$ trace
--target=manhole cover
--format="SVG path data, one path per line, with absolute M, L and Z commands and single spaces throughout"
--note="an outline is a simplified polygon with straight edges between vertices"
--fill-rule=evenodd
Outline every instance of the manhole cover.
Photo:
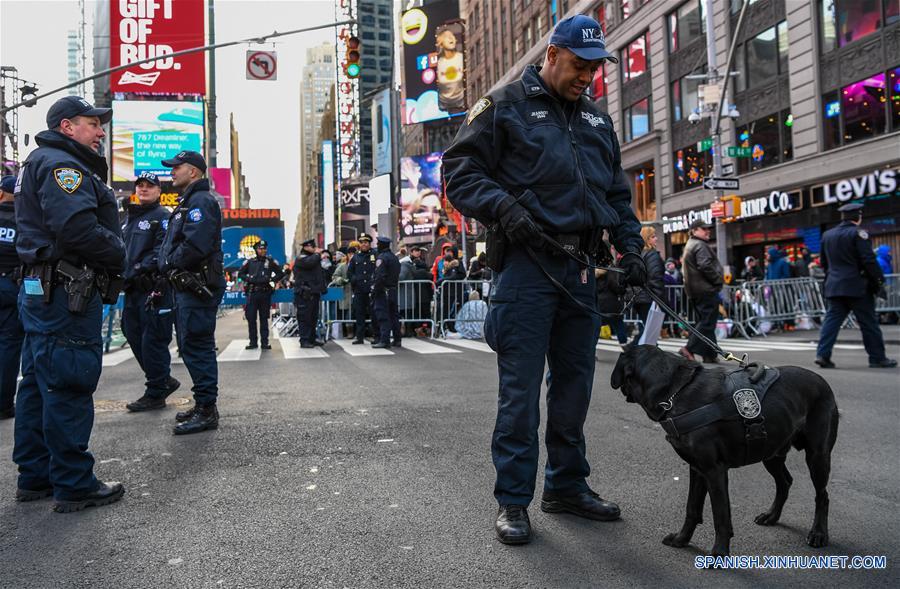
M 94 403 L 95 412 L 126 411 L 126 405 L 131 401 L 119 400 L 95 400 Z M 186 405 L 191 403 L 190 398 L 178 397 L 168 398 L 166 402 L 167 406 L 177 407 Z

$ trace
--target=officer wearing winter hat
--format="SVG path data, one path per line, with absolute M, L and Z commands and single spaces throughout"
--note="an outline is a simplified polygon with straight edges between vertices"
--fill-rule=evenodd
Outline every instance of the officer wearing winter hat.
M 272 295 L 275 284 L 282 279 L 285 273 L 279 263 L 268 255 L 268 243 L 264 240 L 258 240 L 254 246 L 255 256 L 245 261 L 239 270 L 238 275 L 244 283 L 246 298 L 245 317 L 248 323 L 249 335 L 249 343 L 245 349 L 257 349 L 257 341 L 261 342 L 261 348 L 267 350 L 272 348 L 269 342 L 269 322 Z M 257 338 L 257 319 L 259 323 L 259 340 Z

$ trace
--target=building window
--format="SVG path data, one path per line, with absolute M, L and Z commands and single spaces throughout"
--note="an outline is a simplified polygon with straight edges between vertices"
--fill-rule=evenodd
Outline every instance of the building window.
M 765 30 L 736 49 L 736 62 L 733 67 L 739 73 L 735 81 L 737 92 L 772 82 L 777 74 L 788 74 L 788 34 L 786 21 L 782 21 L 774 27 Z
M 707 0 L 691 0 L 669 15 L 669 38 L 670 52 L 674 52 L 684 47 L 706 33 L 705 15 Z
M 700 70 L 675 81 L 672 85 L 672 99 L 673 117 L 676 122 L 688 117 L 690 113 L 699 107 L 699 86 L 703 84 L 705 80 L 699 79 L 691 79 L 687 76 L 705 73 L 705 67 Z
M 888 83 L 890 91 L 890 105 L 892 130 L 900 130 L 900 68 L 896 68 L 888 72 Z M 898 2 L 898 10 L 900 10 L 900 2 Z
M 892 23 L 900 19 L 900 1 L 896 0 L 820 0 L 820 19 L 822 47 L 822 51 L 826 53 L 869 35 L 879 30 L 882 22 Z
M 655 173 L 652 161 L 643 164 L 635 169 L 629 170 L 629 174 L 634 188 L 633 193 L 633 200 L 635 213 L 640 221 L 645 222 L 654 221 L 656 216 L 655 186 L 654 188 Z
M 650 121 L 650 101 L 649 97 L 639 101 L 627 108 L 623 112 L 624 120 L 625 142 L 631 141 L 649 133 Z
M 591 95 L 595 101 L 605 96 L 607 91 L 607 85 L 608 81 L 606 76 L 605 67 L 605 62 L 597 70 L 591 85 Z
M 877 136 L 888 132 L 900 130 L 900 68 L 894 68 L 885 73 L 878 74 L 841 88 L 839 93 L 833 92 L 824 95 L 822 102 L 825 145 L 826 149 L 832 148 Z
M 551 24 L 555 26 L 557 22 L 558 18 L 558 0 L 550 0 L 549 6 L 550 16 L 550 20 Z
M 650 68 L 649 53 L 649 31 L 646 32 L 630 43 L 621 51 L 622 73 L 624 82 L 627 82 L 645 73 Z
M 696 144 L 678 150 L 673 153 L 675 192 L 681 191 L 701 185 L 705 176 L 712 172 L 712 156 L 710 150 L 697 153 Z
M 737 128 L 738 146 L 751 148 L 751 158 L 737 158 L 738 174 L 756 170 L 792 159 L 792 138 L 791 129 L 793 120 L 788 110 L 778 112 Z

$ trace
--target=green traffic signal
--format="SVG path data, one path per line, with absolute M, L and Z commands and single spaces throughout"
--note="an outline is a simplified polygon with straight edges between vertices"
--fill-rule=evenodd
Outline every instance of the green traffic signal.
M 352 63 L 347 66 L 347 75 L 351 78 L 356 78 L 359 76 L 361 68 L 360 68 L 359 64 Z

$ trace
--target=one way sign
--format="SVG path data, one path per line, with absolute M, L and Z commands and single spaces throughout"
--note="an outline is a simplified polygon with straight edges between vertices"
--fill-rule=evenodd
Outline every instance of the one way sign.
M 704 190 L 740 190 L 740 183 L 739 179 L 727 178 L 715 178 L 711 177 L 705 179 L 703 183 Z

